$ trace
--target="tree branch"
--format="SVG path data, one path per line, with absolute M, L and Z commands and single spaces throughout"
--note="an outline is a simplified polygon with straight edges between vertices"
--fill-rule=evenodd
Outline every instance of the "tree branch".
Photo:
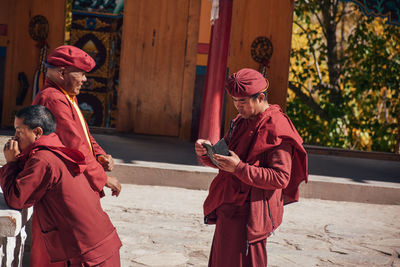
M 294 23 L 305 33 L 307 38 L 312 55 L 314 59 L 315 65 L 320 82 L 322 82 L 322 77 L 319 66 L 316 56 L 314 48 L 312 45 L 311 40 L 309 36 L 307 31 L 297 22 L 295 21 Z
M 300 100 L 310 107 L 311 109 L 315 111 L 316 114 L 320 116 L 320 118 L 321 118 L 326 121 L 329 121 L 329 116 L 326 111 L 321 108 L 314 100 L 313 98 L 308 96 L 304 93 L 303 93 L 301 89 L 293 84 L 294 83 L 289 82 L 289 89 L 293 91 L 296 95 L 296 96 L 300 98 Z
M 323 22 L 322 23 L 320 16 L 319 18 L 318 14 L 315 14 L 316 17 L 321 27 L 323 33 L 326 39 L 327 39 L 327 31 L 326 33 L 325 28 Z

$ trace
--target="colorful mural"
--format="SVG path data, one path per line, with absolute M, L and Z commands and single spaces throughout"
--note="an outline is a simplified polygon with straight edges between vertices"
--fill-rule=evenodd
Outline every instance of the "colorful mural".
M 78 101 L 87 121 L 90 126 L 111 127 L 115 127 L 115 118 L 117 95 L 119 63 L 122 27 L 122 15 L 103 14 L 73 10 L 72 14 L 71 35 L 70 43 L 82 49 L 92 56 L 96 62 L 96 66 L 91 72 L 87 74 L 87 81 L 78 97 Z
M 396 25 L 400 26 L 400 0 L 340 0 L 346 2 L 352 2 L 356 3 L 367 16 L 384 17 L 388 18 L 387 23 Z
M 96 12 L 112 14 L 119 14 L 123 12 L 124 2 L 123 0 L 74 0 L 73 5 L 73 9 L 88 12 Z

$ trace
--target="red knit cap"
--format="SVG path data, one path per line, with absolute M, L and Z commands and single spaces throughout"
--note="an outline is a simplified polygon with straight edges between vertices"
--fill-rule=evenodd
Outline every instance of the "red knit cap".
M 96 64 L 93 58 L 85 52 L 79 48 L 73 46 L 67 45 L 57 47 L 54 51 L 52 51 L 49 55 L 47 59 L 47 64 L 57 67 L 65 67 L 70 66 L 75 67 L 84 71 L 88 72 L 93 69 Z
M 257 71 L 248 68 L 244 68 L 233 74 L 229 77 L 226 83 L 225 88 L 230 95 L 234 97 L 249 97 L 253 95 L 261 92 L 269 88 L 269 81 L 265 78 L 264 78 L 262 74 Z

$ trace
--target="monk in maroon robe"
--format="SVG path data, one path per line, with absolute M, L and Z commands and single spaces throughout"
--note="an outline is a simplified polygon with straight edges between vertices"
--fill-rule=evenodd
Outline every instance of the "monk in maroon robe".
M 111 267 L 120 266 L 119 248 L 122 244 L 107 214 L 102 210 L 99 194 L 91 189 L 91 186 L 83 173 L 87 167 L 84 155 L 77 150 L 66 148 L 55 133 L 56 125 L 55 119 L 48 109 L 43 106 L 37 105 L 25 108 L 17 113 L 14 124 L 16 130 L 14 138 L 9 140 L 4 147 L 4 153 L 7 163 L 0 170 L 0 182 L 6 202 L 10 207 L 17 209 L 27 208 L 33 206 L 41 233 L 43 234 L 45 246 L 51 262 L 58 262 L 65 266 L 94 266 Z
M 200 139 L 195 142 L 195 151 L 204 164 L 219 168 L 219 172 L 210 185 L 209 194 L 204 203 L 205 223 L 216 225 L 209 261 L 209 266 L 214 267 L 267 267 L 266 240 L 282 222 L 283 205 L 289 203 L 297 201 L 299 195 L 298 188 L 300 183 L 307 180 L 308 173 L 307 162 L 307 155 L 302 145 L 302 140 L 289 118 L 281 110 L 278 105 L 271 105 L 267 102 L 266 95 L 269 83 L 259 72 L 251 69 L 242 69 L 228 78 L 226 89 L 232 99 L 239 114 L 232 122 L 229 131 L 223 138 L 228 145 L 230 156 L 214 154 L 213 158 L 217 165 L 212 163 L 203 144 L 211 144 L 209 140 Z
M 115 177 L 107 176 L 105 171 L 110 171 L 113 167 L 113 159 L 97 143 L 90 133 L 86 122 L 79 108 L 76 96 L 79 94 L 82 84 L 87 80 L 85 74 L 93 69 L 95 65 L 95 61 L 84 51 L 74 46 L 63 45 L 51 52 L 46 60 L 47 70 L 46 78 L 44 88 L 38 93 L 33 102 L 33 105 L 42 105 L 48 108 L 55 117 L 57 124 L 56 132 L 63 144 L 69 148 L 76 149 L 83 153 L 87 166 L 84 173 L 92 189 L 97 192 L 102 196 L 104 195 L 103 190 L 104 186 L 110 187 L 113 195 L 118 196 L 121 189 L 121 185 Z M 48 259 L 37 223 L 37 215 L 34 213 L 32 224 L 32 236 L 31 267 L 57 267 L 61 265 L 50 264 Z

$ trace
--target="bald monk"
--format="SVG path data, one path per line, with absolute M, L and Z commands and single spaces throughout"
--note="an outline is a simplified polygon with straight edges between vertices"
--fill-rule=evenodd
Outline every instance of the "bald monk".
M 40 90 L 33 101 L 33 105 L 42 105 L 48 108 L 55 117 L 57 124 L 56 132 L 63 144 L 69 148 L 76 149 L 84 154 L 87 167 L 84 173 L 93 191 L 98 192 L 100 196 L 104 196 L 103 190 L 104 186 L 111 188 L 112 194 L 116 196 L 120 193 L 121 187 L 119 182 L 115 177 L 107 176 L 105 171 L 111 171 L 114 165 L 112 156 L 107 154 L 97 143 L 90 133 L 86 122 L 79 108 L 76 96 L 80 93 L 81 86 L 87 80 L 85 74 L 93 69 L 96 63 L 87 53 L 75 46 L 64 45 L 57 48 L 50 53 L 46 61 L 47 71 L 44 88 Z M 44 246 L 38 226 L 36 223 L 36 216 L 34 213 L 32 223 L 33 243 L 31 254 L 31 267 L 44 267 L 49 266 L 56 267 L 61 265 L 49 264 L 49 260 L 45 252 Z
M 34 211 L 37 215 L 39 229 L 43 234 L 46 255 L 48 254 L 51 262 L 56 262 L 61 265 L 78 267 L 87 266 L 116 267 L 120 266 L 119 248 L 121 247 L 121 242 L 115 229 L 106 213 L 102 210 L 98 193 L 92 190 L 88 181 L 83 173 L 86 167 L 84 155 L 77 150 L 66 148 L 55 133 L 56 125 L 55 119 L 49 110 L 43 106 L 35 105 L 23 109 L 17 113 L 14 123 L 15 129 L 15 136 L 7 142 L 4 148 L 4 153 L 7 163 L 0 170 L 0 182 L 6 202 L 11 208 L 20 209 L 34 206 Z
M 303 181 L 307 181 L 308 172 L 307 167 L 307 155 L 302 145 L 302 140 L 289 118 L 281 110 L 279 106 L 269 104 L 266 95 L 269 83 L 259 72 L 251 69 L 243 69 L 230 76 L 226 84 L 226 90 L 231 97 L 239 114 L 232 122 L 228 133 L 223 138 L 228 145 L 230 156 L 214 154 L 216 166 L 210 161 L 203 144 L 211 144 L 210 140 L 198 139 L 195 144 L 195 151 L 204 164 L 218 168 L 219 172 L 210 185 L 209 193 L 204 203 L 205 223 L 216 225 L 208 266 L 215 267 L 267 267 L 266 239 L 282 223 L 283 205 L 298 200 L 298 186 Z

